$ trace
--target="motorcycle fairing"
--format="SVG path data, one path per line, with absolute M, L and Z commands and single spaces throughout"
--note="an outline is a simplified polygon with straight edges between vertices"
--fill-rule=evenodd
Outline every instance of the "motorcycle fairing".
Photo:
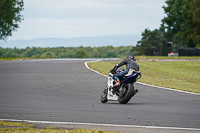
M 141 72 L 135 72 L 137 71 L 133 72 L 133 74 L 128 76 L 125 76 L 125 80 L 122 82 L 134 82 L 132 83 L 136 82 L 137 78 L 140 73 Z

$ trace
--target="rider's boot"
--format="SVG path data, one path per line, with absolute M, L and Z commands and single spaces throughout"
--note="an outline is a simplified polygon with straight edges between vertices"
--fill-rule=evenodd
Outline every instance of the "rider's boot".
M 117 81 L 113 87 L 113 89 L 117 89 L 120 85 L 120 80 L 118 78 Z

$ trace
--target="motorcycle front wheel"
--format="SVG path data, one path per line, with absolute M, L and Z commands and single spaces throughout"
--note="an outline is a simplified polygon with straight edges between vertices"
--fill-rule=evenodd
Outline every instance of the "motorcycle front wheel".
M 129 83 L 123 86 L 123 90 L 121 91 L 123 91 L 121 95 L 119 95 L 118 100 L 120 104 L 125 104 L 129 102 L 132 97 L 134 93 L 134 88 L 133 84 Z
M 101 95 L 101 101 L 102 103 L 106 103 L 108 100 L 107 101 L 108 90 L 108 86 L 106 86 Z

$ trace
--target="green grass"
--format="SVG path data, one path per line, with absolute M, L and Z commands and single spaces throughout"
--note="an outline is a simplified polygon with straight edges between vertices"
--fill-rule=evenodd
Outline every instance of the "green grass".
M 63 129 L 57 129 L 53 127 L 45 128 L 34 128 L 34 125 L 30 125 L 25 123 L 25 122 L 21 121 L 23 122 L 14 122 L 0 121 L 0 133 L 117 133 L 115 132 L 111 132 L 103 131 L 96 129 L 90 129 L 92 130 L 86 129 L 75 129 L 71 130 Z
M 155 59 L 200 59 L 200 56 L 190 56 L 186 57 L 186 56 L 179 57 L 175 57 L 161 56 L 136 56 L 136 59 L 142 60 Z M 18 60 L 22 60 L 37 59 L 48 59 L 50 58 L 36 57 L 0 57 L 0 61 L 9 61 Z M 122 59 L 126 58 L 127 57 L 122 57 Z
M 138 81 L 145 83 L 157 86 L 169 88 L 186 91 L 191 92 L 200 93 L 200 61 L 173 61 L 169 62 L 157 61 L 153 61 L 151 62 L 137 62 L 140 66 L 140 71 L 142 74 L 142 78 Z M 92 62 L 87 64 L 89 67 L 102 73 L 108 75 L 109 70 L 112 69 L 115 64 L 120 63 L 118 62 Z
M 175 57 L 161 56 L 136 56 L 136 59 L 141 59 L 139 60 L 146 59 L 200 59 L 200 56 L 183 56 Z
M 19 60 L 23 60 L 36 59 L 43 59 L 45 58 L 37 57 L 0 57 L 0 61 L 8 61 Z M 47 58 L 46 57 L 46 59 L 47 59 Z
M 34 126 L 26 123 L 22 120 L 21 122 L 12 122 L 4 121 L 0 121 L 0 125 L 3 126 L 10 126 L 13 127 L 11 126 L 20 127 L 32 127 Z
M 0 57 L 0 61 L 9 61 L 22 60 L 27 60 L 40 59 L 53 59 L 55 58 L 41 57 Z
M 186 60 L 193 59 L 200 59 L 200 56 L 181 56 L 175 57 L 161 56 L 135 56 L 137 60 L 143 61 L 142 60 L 157 59 L 164 59 L 162 60 L 169 59 L 177 59 L 175 60 L 184 59 L 188 59 Z M 127 57 L 123 57 L 120 59 L 124 59 Z
M 0 133 L 117 133 L 115 132 L 109 132 L 103 131 L 96 129 L 92 130 L 86 129 L 75 129 L 71 130 L 63 129 L 58 129 L 46 128 L 42 129 L 32 128 L 1 128 L 0 126 Z

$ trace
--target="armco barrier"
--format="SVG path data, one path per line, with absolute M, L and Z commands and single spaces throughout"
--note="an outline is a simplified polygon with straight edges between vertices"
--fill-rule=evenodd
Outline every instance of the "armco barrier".
M 190 48 L 182 48 L 178 49 L 179 56 L 200 56 L 200 49 Z

